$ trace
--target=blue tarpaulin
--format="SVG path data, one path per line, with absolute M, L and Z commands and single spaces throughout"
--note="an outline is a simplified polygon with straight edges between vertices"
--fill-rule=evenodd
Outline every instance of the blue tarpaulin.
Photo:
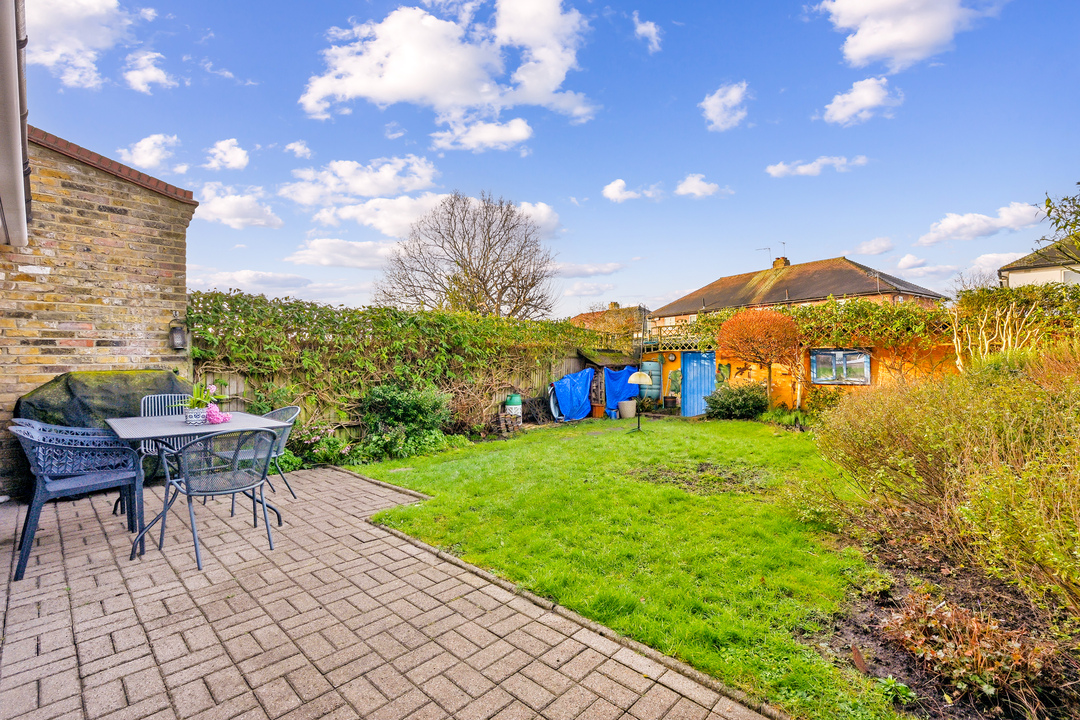
M 640 385 L 627 383 L 629 378 L 637 369 L 629 366 L 617 372 L 604 367 L 604 376 L 606 399 L 606 407 L 607 411 L 617 410 L 617 402 L 638 398 Z
M 589 416 L 591 409 L 590 392 L 594 371 L 591 367 L 579 372 L 567 375 L 554 383 L 555 393 L 564 421 L 570 421 L 579 420 Z

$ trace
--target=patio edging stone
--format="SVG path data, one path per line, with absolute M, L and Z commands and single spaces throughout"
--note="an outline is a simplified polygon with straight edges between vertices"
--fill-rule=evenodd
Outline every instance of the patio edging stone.
M 325 465 L 320 465 L 317 467 L 322 467 L 331 468 L 354 476 L 367 482 L 371 483 L 389 490 L 412 496 L 420 500 L 430 500 L 431 496 L 410 489 L 395 485 L 360 474 L 341 466 Z
M 698 683 L 743 706 L 773 720 L 793 720 L 790 716 L 764 702 L 756 702 L 742 691 L 729 687 L 712 677 L 680 661 L 591 620 L 565 607 L 537 595 L 520 586 L 473 565 L 394 528 L 364 520 L 370 524 L 400 539 L 435 555 L 442 560 L 472 573 L 491 583 L 544 609 L 560 615 L 624 647 L 640 654 L 693 681 Z M 338 469 L 371 483 L 425 500 L 430 496 L 368 477 L 339 467 Z

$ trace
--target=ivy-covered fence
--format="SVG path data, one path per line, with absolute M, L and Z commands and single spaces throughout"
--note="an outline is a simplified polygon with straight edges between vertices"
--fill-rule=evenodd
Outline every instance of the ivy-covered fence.
M 567 369 L 563 361 L 579 348 L 592 348 L 602 343 L 602 337 L 564 322 L 537 322 L 446 312 L 408 312 L 387 308 L 349 308 L 288 299 L 270 299 L 260 295 L 199 291 L 190 294 L 187 320 L 192 336 L 196 377 L 224 379 L 241 396 L 246 407 L 258 411 L 289 404 L 301 405 L 305 422 L 345 427 L 359 424 L 363 396 L 373 387 L 392 384 L 407 388 L 434 388 L 451 395 L 452 423 L 465 429 L 484 423 L 493 408 L 493 401 L 512 391 L 535 391 Z

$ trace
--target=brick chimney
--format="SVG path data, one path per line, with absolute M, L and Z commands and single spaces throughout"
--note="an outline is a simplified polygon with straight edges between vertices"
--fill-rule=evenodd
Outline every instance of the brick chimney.
M 772 265 L 773 269 L 778 269 L 784 267 L 790 266 L 791 263 L 787 257 L 782 256 L 778 257 L 774 260 Z

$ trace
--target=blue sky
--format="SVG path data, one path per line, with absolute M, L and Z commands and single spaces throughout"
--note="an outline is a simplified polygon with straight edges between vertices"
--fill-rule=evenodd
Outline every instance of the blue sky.
M 654 309 L 721 276 L 759 270 L 781 253 L 798 263 L 841 255 L 934 289 L 948 290 L 957 271 L 991 270 L 1032 249 L 1046 229 L 1032 203 L 1072 193 L 1080 175 L 1076 120 L 1080 115 L 1080 4 L 1072 0 L 825 0 L 821 3 L 708 1 L 609 3 L 568 0 L 439 0 L 296 3 L 194 0 L 132 4 L 115 0 L 28 0 L 30 123 L 194 192 L 202 203 L 188 231 L 189 286 L 229 288 L 352 305 L 364 304 L 384 256 L 413 220 L 449 191 L 504 196 L 532 214 L 559 258 L 557 317 L 573 314 L 599 302 L 643 303 Z

